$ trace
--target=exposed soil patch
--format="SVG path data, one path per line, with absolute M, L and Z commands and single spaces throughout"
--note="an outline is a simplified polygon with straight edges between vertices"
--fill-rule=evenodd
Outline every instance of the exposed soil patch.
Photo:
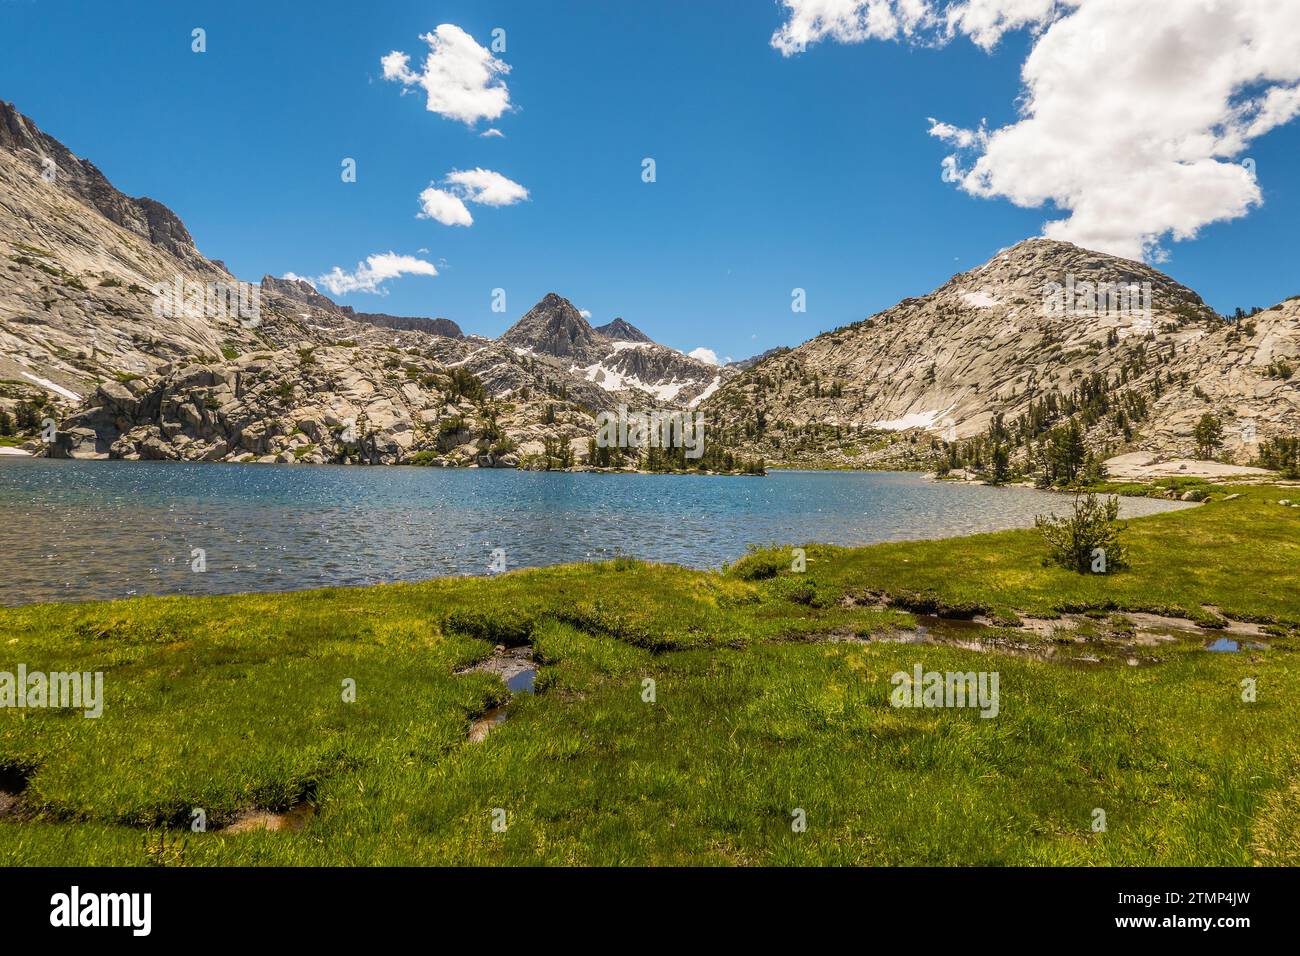
M 17 813 L 21 804 L 21 795 L 27 787 L 31 771 L 25 768 L 8 766 L 0 766 L 0 818 L 7 818 Z
M 219 832 L 230 834 L 258 831 L 301 831 L 315 815 L 316 811 L 313 804 L 305 799 L 284 811 L 275 811 L 260 809 L 250 809 L 239 812 L 230 824 L 222 828 Z
M 480 717 L 471 723 L 468 738 L 471 743 L 480 743 L 487 737 L 490 732 L 505 721 L 508 717 L 506 706 L 502 705 L 488 710 Z

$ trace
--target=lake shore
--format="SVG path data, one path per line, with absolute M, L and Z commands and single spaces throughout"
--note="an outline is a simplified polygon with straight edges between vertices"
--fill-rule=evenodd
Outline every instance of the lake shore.
M 1082 575 L 1046 564 L 1043 540 L 1031 530 L 854 547 L 766 548 L 715 572 L 626 560 L 359 588 L 0 609 L 0 669 L 104 671 L 103 718 L 71 720 L 54 710 L 0 710 L 0 764 L 9 794 L 0 818 L 0 850 L 12 864 L 708 864 L 1295 865 L 1299 822 L 1296 697 L 1300 694 L 1300 511 L 1278 506 L 1274 489 L 1236 486 L 1236 498 L 1129 522 L 1130 567 L 1116 574 Z M 998 711 L 896 707 L 893 676 L 922 670 L 1000 673 Z M 534 694 L 512 694 L 491 666 L 495 646 L 525 650 L 535 669 Z M 486 714 L 508 702 L 508 718 L 470 740 Z M 204 809 L 208 831 L 190 830 L 194 808 Z M 494 807 L 510 822 L 504 832 L 491 829 Z M 798 809 L 809 822 L 801 833 L 789 824 Z M 1096 807 L 1108 815 L 1104 832 L 1094 828 Z

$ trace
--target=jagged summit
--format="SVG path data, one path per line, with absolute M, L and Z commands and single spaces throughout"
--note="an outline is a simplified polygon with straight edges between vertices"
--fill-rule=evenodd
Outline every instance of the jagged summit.
M 653 341 L 650 337 L 621 317 L 617 317 L 610 322 L 594 329 L 596 333 L 604 336 L 614 341 L 628 342 L 649 343 Z
M 652 402 L 657 405 L 693 406 L 709 394 L 735 370 L 711 367 L 674 349 L 659 345 L 621 318 L 595 330 L 572 303 L 555 293 L 548 294 L 499 339 L 501 344 L 539 356 L 558 358 L 567 365 L 566 373 L 609 393 L 636 402 Z
M 522 348 L 533 352 L 564 358 L 584 358 L 597 342 L 594 330 L 573 303 L 552 291 L 545 296 L 501 337 L 500 342 L 513 348 Z

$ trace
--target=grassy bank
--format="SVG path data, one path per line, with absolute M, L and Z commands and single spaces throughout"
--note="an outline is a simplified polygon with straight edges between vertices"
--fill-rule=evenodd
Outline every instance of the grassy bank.
M 720 574 L 626 561 L 368 588 L 210 598 L 158 598 L 0 610 L 0 671 L 104 671 L 106 704 L 99 720 L 60 710 L 0 709 L 0 779 L 21 792 L 0 817 L 0 857 L 13 864 L 690 863 L 1021 864 L 1300 863 L 1300 510 L 1277 506 L 1277 490 L 1237 487 L 1243 497 L 1129 522 L 1130 568 L 1110 576 L 1085 576 L 1043 565 L 1044 544 L 1032 530 L 853 549 L 807 546 L 807 572 L 792 574 L 789 548 L 760 551 Z M 998 671 L 1002 698 L 996 719 L 970 709 L 891 708 L 891 675 L 920 663 L 926 671 Z M 466 740 L 471 720 L 508 696 L 494 675 L 461 670 L 492 655 L 494 644 L 529 645 L 540 665 L 535 696 L 514 695 L 507 720 L 480 744 Z M 1265 624 L 1259 647 L 1233 654 L 1208 653 L 1190 624 L 1147 643 L 1135 612 L 1162 612 L 1220 629 L 1227 619 Z M 919 623 L 914 613 L 988 617 L 1001 626 L 963 625 L 964 645 L 896 643 Z M 295 832 L 222 831 L 249 810 L 301 807 L 315 815 Z M 1073 612 L 1089 615 L 1072 633 L 1011 625 Z M 211 832 L 190 831 L 195 809 L 203 809 Z M 1256 681 L 1257 700 L 1242 701 L 1244 678 Z M 1105 810 L 1106 831 L 1093 831 L 1096 809 Z M 344 701 L 344 681 L 355 681 L 355 702 Z

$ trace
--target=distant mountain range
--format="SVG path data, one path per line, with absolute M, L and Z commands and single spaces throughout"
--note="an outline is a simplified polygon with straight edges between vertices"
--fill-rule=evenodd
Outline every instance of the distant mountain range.
M 155 199 L 124 197 L 90 162 L 78 158 L 7 103 L 0 106 L 0 413 L 34 408 L 59 424 L 52 455 L 205 460 L 533 465 L 564 447 L 585 455 L 595 412 L 616 407 L 702 409 L 713 439 L 780 463 L 845 465 L 925 462 L 948 445 L 1003 428 L 1035 428 L 1074 416 L 1094 447 L 1170 455 L 1194 453 L 1194 424 L 1208 411 L 1225 422 L 1223 451 L 1240 462 L 1251 459 L 1261 439 L 1300 432 L 1300 299 L 1292 299 L 1236 323 L 1224 322 L 1191 290 L 1146 265 L 1043 239 L 1022 242 L 929 293 L 803 343 L 723 366 L 710 365 L 662 345 L 621 317 L 595 328 L 569 300 L 550 292 L 498 339 L 467 334 L 451 319 L 364 313 L 337 304 L 306 281 L 265 276 L 255 287 L 239 284 L 220 260 L 203 257 L 181 220 Z M 1123 309 L 1081 307 L 1082 290 L 1099 286 L 1140 291 Z M 234 294 L 213 304 L 211 290 L 237 286 L 248 316 L 237 309 Z M 43 454 L 45 445 L 30 435 L 25 448 Z
M 635 408 L 692 405 L 732 374 L 656 343 L 621 318 L 596 331 L 571 303 L 552 292 L 498 340 L 466 335 L 446 318 L 397 317 L 339 306 L 305 280 L 264 277 L 256 287 L 238 286 L 248 300 L 257 291 L 257 321 L 203 301 L 205 290 L 238 284 L 221 261 L 203 257 L 179 218 L 153 199 L 125 197 L 89 162 L 79 159 L 9 104 L 0 102 L 0 245 L 8 261 L 0 291 L 0 411 L 38 404 L 61 425 L 52 454 L 83 457 L 170 458 L 209 460 L 400 462 L 422 454 L 448 464 L 516 465 L 562 444 L 585 452 L 594 412 L 624 403 Z

